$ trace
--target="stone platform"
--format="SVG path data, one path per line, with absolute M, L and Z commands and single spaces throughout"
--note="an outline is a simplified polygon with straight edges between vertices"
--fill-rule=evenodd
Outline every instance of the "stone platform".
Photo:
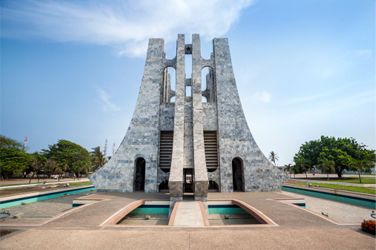
M 375 238 L 370 235 L 360 231 L 360 224 L 342 223 L 332 221 L 328 218 L 293 205 L 281 202 L 275 199 L 290 199 L 290 196 L 278 192 L 256 193 L 209 193 L 208 199 L 236 199 L 245 202 L 263 213 L 279 226 L 267 227 L 243 227 L 239 226 L 211 227 L 183 227 L 161 226 L 156 227 L 136 226 L 131 227 L 123 226 L 101 226 L 101 224 L 121 209 L 137 200 L 144 199 L 156 199 L 169 200 L 169 195 L 159 193 L 155 194 L 137 192 L 133 193 L 97 193 L 85 197 L 98 201 L 80 207 L 43 225 L 11 225 L 0 222 L 1 229 L 16 229 L 17 231 L 0 238 L 1 249 L 20 249 L 24 248 L 33 249 L 65 249 L 69 248 L 90 249 L 212 249 L 305 249 L 375 249 Z

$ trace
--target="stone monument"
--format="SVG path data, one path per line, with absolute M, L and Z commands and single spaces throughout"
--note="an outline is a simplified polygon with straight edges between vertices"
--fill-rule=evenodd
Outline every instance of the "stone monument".
M 201 54 L 200 39 L 198 34 L 192 35 L 192 44 L 185 44 L 185 35 L 179 34 L 176 46 L 176 58 L 166 59 L 163 39 L 150 39 L 142 81 L 134 114 L 121 145 L 108 163 L 88 177 L 98 191 L 117 192 L 132 192 L 136 191 L 157 192 L 169 190 L 171 201 L 182 200 L 183 193 L 193 193 L 196 200 L 206 201 L 208 191 L 227 192 L 239 191 L 256 192 L 279 191 L 289 177 L 271 164 L 258 147 L 250 131 L 242 109 L 232 67 L 228 39 L 218 38 L 213 39 L 213 50 L 210 59 L 202 59 Z M 188 55 L 192 57 L 192 76 L 188 79 L 185 74 L 185 57 Z M 169 69 L 176 72 L 175 89 L 171 87 L 172 81 Z M 201 72 L 206 67 L 210 68 L 205 79 L 201 79 Z M 206 87 L 202 89 L 202 81 L 206 81 Z

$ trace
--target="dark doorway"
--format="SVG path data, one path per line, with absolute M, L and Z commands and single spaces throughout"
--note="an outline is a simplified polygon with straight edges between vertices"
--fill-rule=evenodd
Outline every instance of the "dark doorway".
M 217 183 L 218 182 L 212 181 L 214 180 L 209 180 L 208 191 L 211 192 L 219 192 L 219 187 Z
M 193 193 L 194 191 L 194 169 L 190 168 L 185 168 L 184 171 L 184 193 Z
M 145 189 L 145 166 L 146 162 L 145 162 L 144 158 L 137 158 L 135 162 L 135 191 L 144 191 Z
M 161 182 L 159 186 L 159 192 L 164 193 L 168 193 L 169 191 L 168 180 L 165 180 Z
M 243 168 L 243 164 L 241 159 L 237 157 L 232 160 L 233 181 L 233 191 L 244 191 L 244 185 Z

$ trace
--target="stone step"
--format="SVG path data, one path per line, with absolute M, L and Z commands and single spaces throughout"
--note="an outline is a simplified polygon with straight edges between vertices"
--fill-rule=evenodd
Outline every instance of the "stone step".
M 204 227 L 204 219 L 203 219 L 200 207 L 199 202 L 195 201 L 182 201 L 178 202 L 177 212 L 175 218 L 173 226 L 176 227 Z

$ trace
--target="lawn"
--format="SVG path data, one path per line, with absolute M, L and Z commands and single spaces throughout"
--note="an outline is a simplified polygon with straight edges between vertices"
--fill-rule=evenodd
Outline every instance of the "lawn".
M 93 184 L 89 181 L 87 182 L 81 182 L 69 183 L 70 188 L 72 186 L 90 185 L 91 185 Z
M 352 178 L 346 177 L 348 178 L 334 178 L 336 179 L 330 178 L 329 180 L 325 179 L 320 179 L 320 181 L 340 182 L 347 183 L 352 183 L 359 184 L 359 178 Z M 374 177 L 362 177 L 361 180 L 362 181 L 361 184 L 376 184 L 376 178 Z
M 349 191 L 354 192 L 366 193 L 371 194 L 376 194 L 376 190 L 373 188 L 366 187 L 350 186 L 341 185 L 335 184 L 326 183 L 308 182 L 310 183 L 314 186 L 320 186 L 320 187 L 333 189 Z M 296 185 L 308 186 L 309 185 L 304 182 L 298 182 L 294 183 L 290 183 Z
M 28 183 L 12 184 L 0 185 L 0 187 L 15 186 L 32 185 L 37 185 L 35 184 L 41 185 L 43 184 L 43 180 L 42 180 L 38 183 Z M 69 183 L 70 186 L 76 186 L 85 185 L 89 185 L 92 183 L 90 182 L 79 182 L 75 183 Z M 57 182 L 46 182 L 46 186 L 48 184 L 60 185 L 64 185 L 61 183 L 56 181 Z M 61 180 L 62 183 L 64 180 Z

